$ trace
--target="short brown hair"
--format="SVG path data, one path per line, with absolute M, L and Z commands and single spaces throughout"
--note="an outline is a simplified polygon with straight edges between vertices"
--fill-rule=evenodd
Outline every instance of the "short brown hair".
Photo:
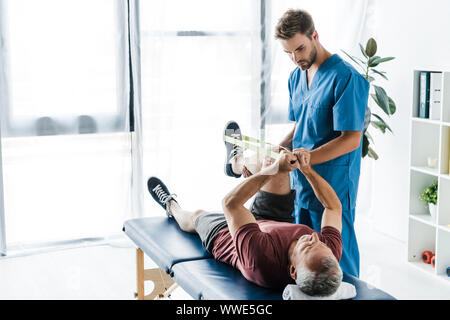
M 307 12 L 303 10 L 297 9 L 290 9 L 285 12 L 278 22 L 275 29 L 275 39 L 287 40 L 293 37 L 296 33 L 300 33 L 307 36 L 310 40 L 312 38 L 312 34 L 315 29 L 313 20 L 311 15 Z

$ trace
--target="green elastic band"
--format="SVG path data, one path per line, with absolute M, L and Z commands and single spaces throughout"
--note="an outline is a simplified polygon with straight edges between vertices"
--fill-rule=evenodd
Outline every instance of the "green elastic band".
M 271 147 L 276 147 L 276 146 L 270 143 L 262 141 L 258 139 L 246 136 L 242 136 L 242 140 L 238 139 L 225 135 L 224 134 L 223 139 L 224 141 L 241 147 L 245 149 L 254 151 L 268 156 L 274 159 L 278 159 L 280 155 L 280 154 L 275 152 L 270 149 L 267 148 L 267 146 L 263 146 L 251 143 L 253 142 L 261 144 L 265 144 Z

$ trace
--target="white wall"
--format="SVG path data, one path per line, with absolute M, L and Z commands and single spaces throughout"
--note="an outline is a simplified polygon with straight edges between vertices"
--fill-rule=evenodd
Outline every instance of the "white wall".
M 421 0 L 400 0 L 396 1 L 382 0 L 374 0 L 374 16 L 370 21 L 376 25 L 369 25 L 373 37 L 377 40 L 379 50 L 377 55 L 384 56 L 396 56 L 395 60 L 385 63 L 381 69 L 388 72 L 389 81 L 379 82 L 387 91 L 397 104 L 397 113 L 388 121 L 395 134 L 378 134 L 374 136 L 376 150 L 381 158 L 373 163 L 373 196 L 371 216 L 375 224 L 375 228 L 403 241 L 407 239 L 409 187 L 409 174 L 410 116 L 412 101 L 412 72 L 415 67 L 441 66 L 450 67 L 450 18 L 450 1 L 446 0 L 425 1 Z

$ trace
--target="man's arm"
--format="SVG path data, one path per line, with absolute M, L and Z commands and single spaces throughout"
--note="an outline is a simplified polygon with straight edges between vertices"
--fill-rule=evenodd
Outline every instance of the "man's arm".
M 264 168 L 256 174 L 245 180 L 227 194 L 222 201 L 222 205 L 227 223 L 232 237 L 233 239 L 237 230 L 242 226 L 247 224 L 256 222 L 256 220 L 251 212 L 243 205 L 271 179 L 276 175 L 288 172 L 298 168 L 298 162 L 296 156 L 289 152 L 282 151 L 280 158 L 270 166 Z
M 292 129 L 282 141 L 281 140 L 280 146 L 281 146 L 288 149 L 288 150 L 292 150 L 292 143 L 295 130 L 296 126 L 296 124 L 295 124 Z
M 293 152 L 297 157 L 299 161 L 300 169 L 309 182 L 316 196 L 325 209 L 323 213 L 321 227 L 330 226 L 334 227 L 341 232 L 342 228 L 342 206 L 338 197 L 333 189 L 326 180 L 321 177 L 314 169 L 312 169 L 310 160 L 311 156 L 308 150 L 301 148 Z
M 341 135 L 325 144 L 311 151 L 311 164 L 313 165 L 325 162 L 336 158 L 340 156 L 353 151 L 360 147 L 362 131 L 341 131 Z

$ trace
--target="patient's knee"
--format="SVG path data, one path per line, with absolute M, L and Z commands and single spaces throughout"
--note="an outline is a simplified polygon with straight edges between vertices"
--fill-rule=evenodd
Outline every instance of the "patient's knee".
M 204 210 L 198 210 L 194 211 L 194 212 L 192 216 L 192 221 L 195 222 L 196 218 L 200 215 L 206 213 L 206 211 Z

